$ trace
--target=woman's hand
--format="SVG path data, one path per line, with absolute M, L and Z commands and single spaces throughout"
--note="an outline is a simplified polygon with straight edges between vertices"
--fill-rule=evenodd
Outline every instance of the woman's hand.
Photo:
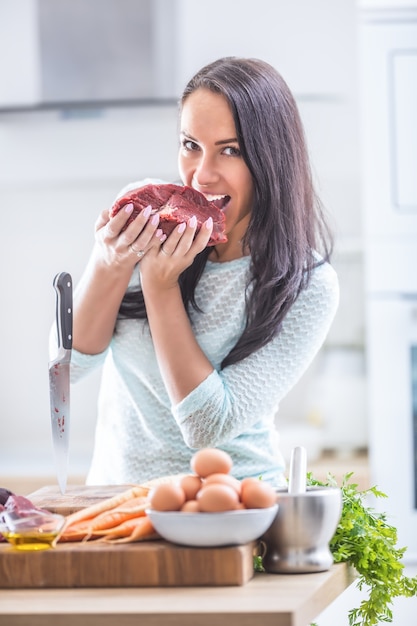
M 178 225 L 165 240 L 163 236 L 159 238 L 158 245 L 150 244 L 149 251 L 142 259 L 140 264 L 141 280 L 143 291 L 149 293 L 159 289 L 168 289 L 178 284 L 178 280 L 181 273 L 192 264 L 196 256 L 206 248 L 213 229 L 213 221 L 211 216 L 205 221 L 196 235 L 197 220 L 194 215 L 189 220 Z
M 164 238 L 162 230 L 158 228 L 159 214 L 151 215 L 151 207 L 147 207 L 126 227 L 134 206 L 130 202 L 118 214 L 110 219 L 108 210 L 104 211 L 96 221 L 95 232 L 96 244 L 85 271 L 74 294 L 73 347 L 83 353 L 96 354 L 103 351 L 108 345 L 112 337 L 120 305 L 129 284 L 134 266 L 154 248 L 157 253 Z
M 158 229 L 159 219 L 158 212 L 151 214 L 152 209 L 150 205 L 141 211 L 139 215 L 125 228 L 134 208 L 131 202 L 110 219 L 108 210 L 103 211 L 97 220 L 95 226 L 95 237 L 101 260 L 108 266 L 120 266 L 132 269 L 135 264 L 144 257 L 152 247 L 158 248 L 165 239 L 161 229 Z
M 159 366 L 164 383 L 172 402 L 179 402 L 202 382 L 212 372 L 213 367 L 198 344 L 185 309 L 178 280 L 180 275 L 193 261 L 196 255 L 206 247 L 212 232 L 213 224 L 211 217 L 207 220 L 196 235 L 197 221 L 193 216 L 187 224 L 183 223 L 178 225 L 169 236 L 159 247 L 153 246 L 140 262 L 141 284 L 146 306 L 149 325 Z

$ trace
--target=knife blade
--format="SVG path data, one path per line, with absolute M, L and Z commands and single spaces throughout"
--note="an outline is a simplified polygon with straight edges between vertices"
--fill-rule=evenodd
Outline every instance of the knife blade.
M 73 307 L 72 278 L 68 272 L 61 272 L 54 277 L 53 286 L 56 292 L 56 325 L 58 349 L 56 358 L 49 363 L 50 408 L 51 416 L 52 436 L 58 484 L 62 494 L 65 493 L 67 480 L 70 425 L 70 368 L 72 345 Z

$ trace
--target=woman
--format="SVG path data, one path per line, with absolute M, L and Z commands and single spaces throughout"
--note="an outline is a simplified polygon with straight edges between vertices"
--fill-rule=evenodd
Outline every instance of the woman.
M 282 78 L 271 66 L 257 59 L 222 58 L 202 69 L 188 84 L 181 99 L 179 169 L 182 182 L 202 192 L 207 198 L 226 197 L 225 213 L 227 242 L 207 248 L 213 224 L 209 218 L 196 235 L 196 219 L 180 224 L 166 239 L 158 225 L 158 215 L 151 216 L 149 206 L 124 230 L 133 207 L 129 204 L 111 219 L 106 209 L 96 223 L 96 242 L 89 264 L 75 294 L 73 341 L 73 381 L 95 367 L 103 365 L 95 448 L 87 483 L 136 483 L 160 476 L 189 472 L 192 453 L 205 446 L 225 449 L 233 459 L 232 473 L 238 478 L 257 475 L 277 486 L 284 483 L 284 464 L 280 454 L 274 420 L 281 400 L 299 379 L 323 343 L 338 305 L 338 281 L 329 263 L 330 239 L 313 187 L 302 126 L 294 99 Z

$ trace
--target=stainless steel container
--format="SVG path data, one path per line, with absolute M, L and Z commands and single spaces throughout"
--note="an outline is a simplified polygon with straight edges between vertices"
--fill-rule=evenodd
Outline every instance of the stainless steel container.
M 261 539 L 264 545 L 263 565 L 266 571 L 272 573 L 304 573 L 324 571 L 330 568 L 333 562 L 332 555 L 329 548 L 329 544 L 335 532 L 340 519 L 342 508 L 342 496 L 340 488 L 326 487 L 307 487 L 305 492 L 297 494 L 289 494 L 287 489 L 277 490 L 278 511 L 273 523 Z

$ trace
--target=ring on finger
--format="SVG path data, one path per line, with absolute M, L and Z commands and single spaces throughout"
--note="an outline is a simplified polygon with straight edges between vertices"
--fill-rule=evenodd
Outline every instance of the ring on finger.
M 167 256 L 171 256 L 171 254 L 166 251 L 162 245 L 160 248 L 160 249 L 163 254 Z
M 145 252 L 145 251 L 141 249 L 142 250 L 137 250 L 133 247 L 132 243 L 130 246 L 129 244 L 129 249 L 137 256 L 139 260 L 144 256 Z

